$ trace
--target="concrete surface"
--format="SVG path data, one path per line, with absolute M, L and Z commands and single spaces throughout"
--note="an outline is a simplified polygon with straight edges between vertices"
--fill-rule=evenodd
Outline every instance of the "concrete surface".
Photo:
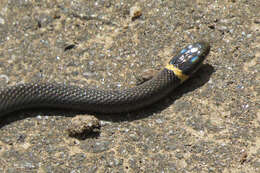
M 66 131 L 71 118 L 78 113 L 47 110 L 32 110 L 17 112 L 0 119 L 0 172 L 14 173 L 27 172 L 49 173 L 54 172 L 70 173 L 89 172 L 178 172 L 182 173 L 193 172 L 253 173 L 260 172 L 260 123 L 259 100 L 260 14 L 260 0 L 231 0 L 215 1 L 199 0 L 195 1 L 183 0 L 144 0 L 140 1 L 120 0 L 109 1 L 103 0 L 41 0 L 1 0 L 0 7 L 0 86 L 3 87 L 21 82 L 52 81 L 110 89 L 131 87 L 135 85 L 137 75 L 146 69 L 161 69 L 168 61 L 170 56 L 187 44 L 201 40 L 207 40 L 211 45 L 211 51 L 204 65 L 194 77 L 159 103 L 138 112 L 119 115 L 96 115 L 101 121 L 101 131 L 99 135 L 81 140 L 69 137 Z M 142 10 L 134 14 L 130 9 Z

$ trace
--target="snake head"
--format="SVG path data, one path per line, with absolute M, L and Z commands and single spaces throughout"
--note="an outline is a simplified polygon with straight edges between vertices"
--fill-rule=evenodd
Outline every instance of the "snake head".
M 198 43 L 191 44 L 186 47 L 180 51 L 180 53 L 173 57 L 169 63 L 171 65 L 179 69 L 185 75 L 189 76 L 196 72 L 209 52 L 210 48 L 209 44 L 204 42 L 196 42 Z

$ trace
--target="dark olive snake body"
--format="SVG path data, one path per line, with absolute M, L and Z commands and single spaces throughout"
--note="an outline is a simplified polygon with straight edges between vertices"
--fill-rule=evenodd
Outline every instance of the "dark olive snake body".
M 171 60 L 163 70 L 159 72 L 159 74 L 142 84 L 135 87 L 123 90 L 100 90 L 87 87 L 83 88 L 75 86 L 51 83 L 28 83 L 5 87 L 0 89 L 0 116 L 17 110 L 35 108 L 46 108 L 44 107 L 57 108 L 79 110 L 98 113 L 117 113 L 133 111 L 149 105 L 163 98 L 187 79 L 197 70 L 205 58 L 209 51 L 209 45 L 203 42 L 199 42 L 188 46 L 183 49 L 175 56 Z

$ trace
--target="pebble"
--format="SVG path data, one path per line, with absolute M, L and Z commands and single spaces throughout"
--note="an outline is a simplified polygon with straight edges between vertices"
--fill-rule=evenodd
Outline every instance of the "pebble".
M 7 84 L 9 81 L 9 77 L 7 75 L 1 74 L 0 77 L 0 82 L 3 86 L 3 84 Z
M 254 23 L 259 24 L 260 24 L 260 18 L 258 18 L 254 20 Z
M 136 76 L 136 81 L 137 79 L 136 85 L 140 85 L 145 82 L 151 79 L 158 74 L 158 71 L 153 69 L 145 69 L 147 70 L 142 71 L 140 75 Z
M 130 16 L 132 20 L 133 20 L 141 16 L 142 14 L 142 12 L 141 7 L 137 6 L 134 6 L 130 8 Z
M 67 130 L 68 133 L 70 137 L 73 137 L 81 139 L 85 139 L 86 138 L 92 134 L 99 133 L 100 131 L 101 125 L 100 121 L 96 117 L 87 115 L 78 115 L 73 118 L 72 119 L 68 129 Z

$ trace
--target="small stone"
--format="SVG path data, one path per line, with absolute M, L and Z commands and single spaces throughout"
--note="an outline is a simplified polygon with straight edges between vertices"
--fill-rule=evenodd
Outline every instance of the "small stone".
M 246 162 L 247 160 L 248 154 L 245 152 L 241 154 L 240 160 L 240 164 L 242 164 Z
M 255 20 L 254 18 L 254 23 L 259 24 L 260 24 L 260 18 L 256 18 Z
M 100 122 L 96 117 L 87 115 L 77 115 L 76 117 L 72 118 L 71 123 L 68 129 L 67 130 L 70 137 L 76 137 L 74 138 L 84 139 L 88 137 L 95 136 L 100 133 L 100 129 L 101 127 Z
M 0 86 L 3 86 L 9 82 L 9 77 L 8 76 L 4 74 L 0 74 L 0 83 L 1 85 Z
M 136 76 L 136 81 L 137 79 L 136 85 L 140 85 L 145 82 L 151 79 L 158 74 L 158 71 L 153 69 L 147 69 L 143 71 L 142 71 L 140 76 L 138 76 L 140 75 Z
M 130 8 L 130 16 L 132 20 L 133 20 L 141 16 L 142 14 L 142 12 L 141 7 L 137 6 L 134 6 Z

